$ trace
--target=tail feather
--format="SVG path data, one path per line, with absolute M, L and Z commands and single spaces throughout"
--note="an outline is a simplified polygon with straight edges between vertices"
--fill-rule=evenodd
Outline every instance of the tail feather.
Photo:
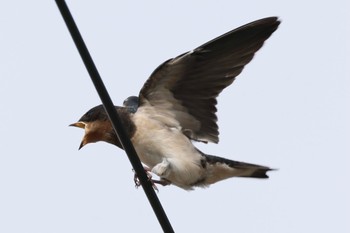
M 212 155 L 208 155 L 203 153 L 203 155 L 208 166 L 210 167 L 211 173 L 210 177 L 208 177 L 207 182 L 210 183 L 214 183 L 221 180 L 232 177 L 237 177 L 258 178 L 268 178 L 267 172 L 274 170 L 268 167 L 254 164 L 247 163 L 243 162 L 235 161 Z

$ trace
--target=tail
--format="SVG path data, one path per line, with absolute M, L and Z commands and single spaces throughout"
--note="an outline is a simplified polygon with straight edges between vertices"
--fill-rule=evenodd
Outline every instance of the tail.
M 211 184 L 221 180 L 226 179 L 232 177 L 237 177 L 258 178 L 268 178 L 267 172 L 274 170 L 268 167 L 259 165 L 241 162 L 231 160 L 216 156 L 206 154 L 202 153 L 204 157 L 210 173 L 209 177 L 207 177 L 206 182 L 207 184 Z

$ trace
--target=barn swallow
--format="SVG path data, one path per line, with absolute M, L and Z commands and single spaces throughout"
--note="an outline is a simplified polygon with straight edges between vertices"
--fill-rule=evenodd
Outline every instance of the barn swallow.
M 126 99 L 122 106 L 115 107 L 142 163 L 147 166 L 150 171 L 160 177 L 164 183 L 170 183 L 186 190 L 190 190 L 196 187 L 205 187 L 222 180 L 233 177 L 269 178 L 266 173 L 272 169 L 265 166 L 235 161 L 220 157 L 206 154 L 202 152 L 194 146 L 193 141 L 218 143 L 219 135 L 216 112 L 217 97 L 223 89 L 230 85 L 252 59 L 255 54 L 278 27 L 280 23 L 277 17 L 270 17 L 255 21 L 235 29 L 204 44 L 193 50 L 166 61 L 157 68 L 148 79 L 137 96 L 132 96 Z M 122 148 L 102 104 L 91 109 L 81 117 L 79 121 L 70 125 L 84 129 L 85 133 L 79 149 L 87 144 L 102 141 L 112 144 Z

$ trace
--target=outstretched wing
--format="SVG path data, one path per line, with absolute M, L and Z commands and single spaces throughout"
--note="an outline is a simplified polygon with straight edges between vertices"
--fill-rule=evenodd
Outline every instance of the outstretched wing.
M 140 92 L 140 107 L 145 106 L 153 108 L 154 112 L 167 117 L 178 122 L 184 133 L 191 139 L 207 142 L 208 141 L 217 143 L 219 134 L 218 129 L 216 111 L 217 97 L 221 91 L 232 83 L 236 76 L 240 74 L 246 64 L 250 62 L 254 55 L 277 28 L 280 23 L 276 17 L 271 17 L 255 21 L 233 30 L 191 51 L 169 60 L 160 65 L 152 74 L 143 87 Z

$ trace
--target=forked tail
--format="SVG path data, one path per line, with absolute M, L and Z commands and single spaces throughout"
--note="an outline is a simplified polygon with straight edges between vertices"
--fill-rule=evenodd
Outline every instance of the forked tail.
M 202 153 L 205 158 L 208 168 L 211 174 L 206 181 L 210 184 L 214 183 L 218 181 L 232 177 L 237 177 L 258 178 L 268 178 L 267 172 L 274 170 L 268 167 L 259 165 L 242 162 L 236 161 L 231 160 L 216 156 L 206 154 Z

